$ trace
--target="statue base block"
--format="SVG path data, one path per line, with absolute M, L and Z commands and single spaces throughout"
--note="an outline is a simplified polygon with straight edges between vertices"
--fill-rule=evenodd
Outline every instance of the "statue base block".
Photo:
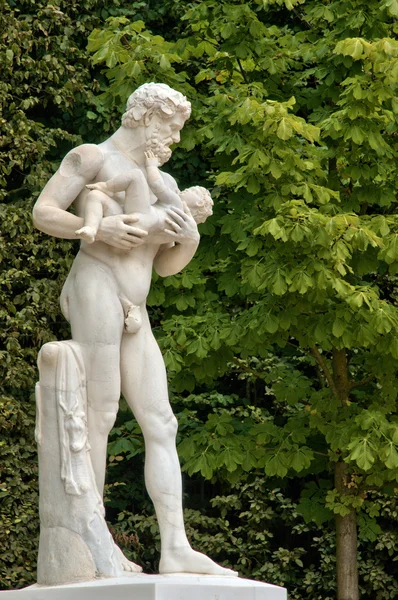
M 287 593 L 285 588 L 251 580 L 231 577 L 222 577 L 191 575 L 186 574 L 176 575 L 155 575 L 135 574 L 135 575 L 104 579 L 67 585 L 46 587 L 35 585 L 21 590 L 0 592 L 0 600 L 147 600 L 287 600 Z

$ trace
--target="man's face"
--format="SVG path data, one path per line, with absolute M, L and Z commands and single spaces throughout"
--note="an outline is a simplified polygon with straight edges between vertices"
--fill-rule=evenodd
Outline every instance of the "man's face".
M 152 150 L 159 160 L 160 164 L 163 164 L 169 160 L 172 153 L 169 147 L 174 143 L 178 143 L 180 140 L 180 132 L 184 125 L 185 121 L 183 115 L 178 112 L 171 117 L 164 116 L 163 118 L 158 115 L 154 116 L 147 127 L 146 134 L 147 140 L 146 147 L 146 151 Z

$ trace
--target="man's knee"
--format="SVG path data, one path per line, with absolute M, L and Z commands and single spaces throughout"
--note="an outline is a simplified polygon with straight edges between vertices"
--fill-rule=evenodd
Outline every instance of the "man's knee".
M 89 434 L 91 437 L 92 434 L 102 436 L 108 436 L 111 430 L 115 423 L 118 410 L 118 406 L 116 406 L 112 409 L 114 410 L 110 409 L 104 411 L 96 410 L 89 406 L 88 417 L 88 422 Z
M 146 415 L 146 424 L 141 425 L 146 441 L 156 441 L 162 444 L 170 440 L 175 440 L 178 428 L 178 423 L 176 417 L 171 413 L 167 415 Z
M 98 425 L 101 433 L 108 435 L 113 427 L 116 420 L 117 413 L 118 411 L 118 407 L 115 407 L 115 410 L 97 413 L 97 419 L 99 419 Z
M 99 433 L 107 435 L 113 427 L 118 411 L 120 396 L 120 383 L 116 381 L 110 382 L 87 380 L 87 392 L 89 415 L 89 428 L 91 428 L 90 421 L 90 414 L 95 420 L 95 427 L 99 428 Z

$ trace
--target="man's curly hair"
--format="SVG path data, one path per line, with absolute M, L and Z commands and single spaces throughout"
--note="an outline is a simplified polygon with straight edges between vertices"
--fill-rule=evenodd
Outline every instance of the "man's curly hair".
M 186 121 L 191 113 L 191 104 L 181 93 L 171 88 L 166 84 L 154 83 L 153 82 L 142 85 L 131 94 L 128 99 L 125 113 L 123 114 L 122 121 L 123 126 L 130 128 L 135 128 L 142 124 L 147 125 L 154 114 L 159 114 L 164 118 L 169 118 L 180 112 Z

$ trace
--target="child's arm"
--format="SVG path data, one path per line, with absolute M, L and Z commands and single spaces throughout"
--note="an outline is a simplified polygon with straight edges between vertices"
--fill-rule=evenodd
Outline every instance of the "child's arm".
M 145 152 L 146 160 L 147 179 L 149 187 L 158 199 L 162 202 L 168 204 L 176 204 L 177 206 L 181 206 L 181 200 L 179 195 L 168 187 L 164 182 L 158 167 L 158 160 L 152 151 Z

